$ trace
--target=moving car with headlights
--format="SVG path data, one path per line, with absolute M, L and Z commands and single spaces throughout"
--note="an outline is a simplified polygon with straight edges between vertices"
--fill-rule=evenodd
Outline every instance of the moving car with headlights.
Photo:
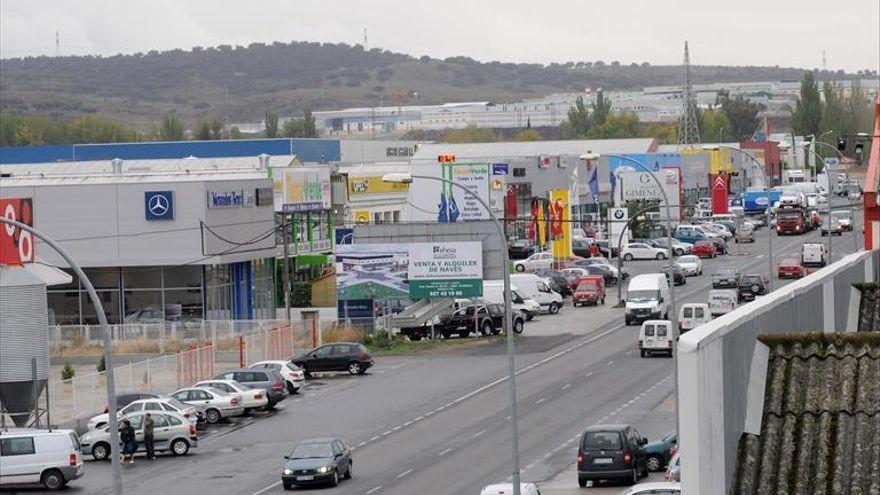
M 692 251 L 693 255 L 694 255 L 700 258 L 714 258 L 718 255 L 716 246 L 714 242 L 710 240 L 700 240 L 695 243 Z
M 669 300 L 669 285 L 664 274 L 659 273 L 636 275 L 631 281 L 627 289 L 625 308 L 625 323 L 629 325 L 651 319 L 664 319 L 668 318 Z
M 339 438 L 313 438 L 300 441 L 284 459 L 284 463 L 282 471 L 282 484 L 285 490 L 289 490 L 298 486 L 320 484 L 326 484 L 332 487 L 336 487 L 341 479 L 351 479 L 353 474 L 353 462 L 350 447 Z
M 292 362 L 304 370 L 307 375 L 314 372 L 347 372 L 353 375 L 363 375 L 374 363 L 373 359 L 366 347 L 359 343 L 343 342 L 338 342 L 321 346 L 293 359 Z
M 272 369 L 284 378 L 287 388 L 288 394 L 293 395 L 298 393 L 301 388 L 305 385 L 305 374 L 303 370 L 291 362 L 286 360 L 267 360 L 265 361 L 260 361 L 250 365 L 249 368 L 259 368 Z
M 136 412 L 144 411 L 148 412 L 161 411 L 168 411 L 177 413 L 184 417 L 194 426 L 197 424 L 199 417 L 198 410 L 192 405 L 184 404 L 173 398 L 159 397 L 161 398 L 136 400 L 117 412 L 117 417 Z M 90 419 L 86 425 L 89 430 L 100 428 L 107 425 L 109 421 L 109 414 L 100 414 Z
M 806 275 L 805 270 L 797 259 L 793 258 L 786 258 L 779 262 L 778 267 L 778 278 L 782 279 L 785 278 L 801 278 Z
M 597 425 L 586 429 L 582 435 L 578 446 L 577 465 L 579 487 L 586 487 L 589 481 L 608 480 L 621 480 L 635 485 L 641 477 L 647 476 L 646 458 L 643 447 L 648 443 L 646 438 L 642 437 L 636 429 L 627 425 Z
M 544 252 L 536 253 L 523 260 L 514 261 L 514 269 L 518 272 L 531 272 L 540 269 L 548 269 L 552 268 L 554 257 L 552 253 Z
M 749 274 L 747 275 L 742 275 L 738 281 L 738 294 L 740 302 L 744 302 L 753 301 L 758 296 L 766 295 L 768 293 L 767 282 L 762 274 Z
M 232 394 L 238 394 L 241 398 L 244 414 L 248 413 L 252 410 L 264 408 L 268 403 L 268 399 L 266 394 L 262 389 L 246 387 L 239 383 L 233 380 L 205 380 L 199 382 L 194 385 L 196 387 L 212 387 L 226 392 Z
M 739 273 L 733 269 L 725 268 L 715 271 L 712 275 L 712 289 L 737 288 L 738 286 Z
M 143 411 L 125 415 L 120 418 L 120 425 L 122 420 L 128 419 L 135 431 L 135 446 L 136 452 L 144 451 L 143 426 L 144 414 L 149 412 L 154 422 L 154 451 L 159 452 L 167 452 L 176 456 L 186 455 L 190 449 L 198 446 L 196 426 L 178 413 L 167 411 Z M 110 441 L 109 425 L 89 431 L 80 438 L 83 455 L 90 455 L 96 460 L 104 460 L 109 458 L 112 452 Z
M 286 399 L 287 393 L 283 377 L 275 371 L 268 369 L 239 368 L 222 372 L 215 375 L 212 379 L 219 380 L 234 380 L 249 388 L 261 389 L 265 392 L 268 400 L 267 408 L 271 409 L 280 402 Z
M 712 320 L 708 304 L 704 303 L 684 303 L 679 310 L 678 324 L 679 330 L 682 334 L 695 328 L 700 325 Z
M 209 424 L 216 424 L 222 419 L 243 415 L 244 411 L 241 396 L 236 393 L 229 393 L 221 390 L 208 387 L 193 387 L 178 390 L 172 393 L 172 397 L 183 403 L 191 405 L 197 408 L 201 417 Z
M 67 483 L 82 476 L 84 472 L 83 460 L 79 440 L 74 430 L 64 429 L 21 429 L 14 428 L 0 430 L 0 489 L 11 489 L 36 485 L 40 485 L 47 490 L 55 490 L 63 488 Z
M 703 264 L 701 259 L 695 255 L 685 255 L 676 259 L 676 263 L 682 268 L 686 276 L 690 277 L 702 275 L 703 269 Z
M 591 275 L 580 278 L 573 294 L 573 305 L 575 306 L 588 304 L 597 305 L 601 302 L 601 304 L 605 304 L 605 299 L 606 295 L 605 290 L 604 278 L 600 276 Z
M 659 353 L 668 354 L 668 358 L 673 356 L 673 338 L 672 323 L 667 320 L 648 320 L 643 322 L 639 332 L 638 347 L 641 357 L 643 358 L 653 353 Z
M 657 248 L 644 243 L 628 243 L 622 250 L 621 255 L 625 261 L 638 260 L 653 260 L 651 259 L 661 260 L 669 258 L 669 252 L 667 249 Z
M 738 307 L 738 301 L 739 297 L 736 289 L 721 289 L 719 290 L 713 290 L 709 291 L 708 302 L 709 310 L 712 317 L 720 316 L 734 310 Z

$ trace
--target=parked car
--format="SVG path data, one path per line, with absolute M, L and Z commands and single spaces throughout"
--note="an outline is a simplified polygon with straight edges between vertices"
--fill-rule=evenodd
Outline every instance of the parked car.
M 123 408 L 132 402 L 136 400 L 154 398 L 158 398 L 159 396 L 155 394 L 149 393 L 130 393 L 128 394 L 122 394 L 116 396 L 116 403 L 117 411 Z M 105 403 L 103 410 L 105 414 L 109 412 L 108 404 Z
M 32 485 L 40 485 L 47 490 L 57 490 L 62 488 L 68 483 L 82 476 L 84 472 L 83 461 L 79 438 L 73 430 L 65 429 L 1 429 L 0 434 L 0 489 L 10 489 Z
M 619 254 L 619 250 L 617 244 L 611 245 L 607 239 L 596 239 L 595 241 L 602 255 L 607 258 L 616 258 Z
M 683 285 L 687 283 L 686 276 L 684 269 L 676 262 L 672 263 L 673 275 L 673 279 L 674 285 Z M 667 282 L 669 282 L 669 267 L 670 263 L 666 263 L 661 266 L 662 270 L 667 279 Z
M 198 443 L 196 426 L 179 414 L 171 411 L 144 411 L 124 415 L 121 420 L 128 419 L 136 432 L 135 443 L 136 451 L 144 450 L 143 433 L 143 420 L 145 412 L 149 412 L 154 422 L 154 451 L 159 452 L 168 452 L 176 456 L 186 455 L 191 448 L 196 448 Z M 96 460 L 104 460 L 109 458 L 112 451 L 110 441 L 109 425 L 89 431 L 80 438 L 83 455 L 90 455 Z
M 693 329 L 700 325 L 712 320 L 708 304 L 704 303 L 684 303 L 679 310 L 678 324 L 680 333 L 684 333 Z
M 716 253 L 720 255 L 724 255 L 728 253 L 728 249 L 724 238 L 719 236 L 717 237 L 710 237 L 709 240 L 715 244 L 716 249 Z
M 153 399 L 143 399 L 134 401 L 125 407 L 117 411 L 117 417 L 121 417 L 127 414 L 143 411 L 151 412 L 156 411 L 169 411 L 178 413 L 185 418 L 193 425 L 197 424 L 199 417 L 198 411 L 195 407 L 181 402 L 173 398 L 167 398 L 162 397 Z M 101 414 L 93 417 L 87 422 L 87 428 L 91 430 L 105 426 L 109 423 L 109 414 Z
M 716 246 L 714 242 L 710 240 L 699 240 L 694 243 L 694 247 L 692 251 L 694 255 L 700 258 L 715 258 L 717 255 L 717 250 Z
M 243 415 L 244 407 L 241 397 L 238 393 L 230 393 L 210 387 L 191 387 L 177 390 L 170 395 L 182 403 L 191 405 L 197 408 L 208 424 L 216 424 L 223 419 Z
M 314 372 L 342 372 L 346 371 L 353 375 L 363 375 L 374 363 L 373 359 L 366 347 L 359 343 L 338 342 L 336 343 L 323 345 L 293 359 L 292 362 L 304 370 L 307 376 Z
M 654 259 L 661 260 L 669 258 L 669 251 L 666 249 L 656 248 L 643 243 L 628 243 L 623 249 L 621 255 L 624 260 L 628 261 L 636 259 L 645 260 L 649 260 Z
M 668 464 L 666 473 L 665 477 L 668 482 L 676 482 L 680 481 L 681 471 L 681 455 L 679 450 L 673 456 Z
M 287 393 L 284 378 L 275 371 L 268 369 L 239 368 L 225 371 L 217 374 L 213 378 L 216 380 L 233 380 L 238 382 L 247 387 L 262 389 L 266 394 L 268 402 L 266 408 L 272 408 L 287 397 Z
M 552 269 L 542 269 L 535 272 L 536 275 L 547 280 L 551 290 L 558 293 L 564 297 L 572 295 L 573 286 L 576 282 L 576 279 L 560 270 Z
M 707 224 L 706 227 L 712 232 L 716 233 L 724 239 L 728 239 L 734 236 L 732 232 L 728 227 L 723 224 L 715 222 Z
M 672 251 L 673 255 L 678 256 L 692 254 L 693 244 L 682 242 L 672 237 Z M 655 247 L 670 250 L 670 245 L 669 238 L 665 237 L 653 239 L 649 242 Z
M 667 466 L 671 458 L 671 449 L 676 443 L 676 431 L 671 431 L 658 440 L 649 443 L 643 448 L 647 458 L 646 464 L 649 471 L 654 472 L 660 472 Z
M 763 275 L 757 274 L 747 274 L 739 277 L 738 284 L 738 290 L 739 302 L 753 301 L 758 296 L 766 295 L 768 292 L 767 285 L 767 281 Z
M 697 276 L 702 275 L 703 267 L 702 259 L 695 255 L 685 255 L 676 259 L 676 263 L 681 266 L 686 276 Z
M 249 388 L 233 380 L 206 380 L 198 382 L 193 386 L 197 387 L 210 387 L 225 391 L 229 393 L 235 393 L 240 394 L 245 415 L 252 410 L 264 408 L 268 403 L 267 393 L 259 388 Z
M 445 338 L 450 338 L 454 333 L 465 339 L 472 333 L 478 332 L 483 336 L 499 334 L 503 328 L 505 314 L 503 304 L 478 304 L 457 309 L 452 313 L 443 317 L 434 330 Z M 512 322 L 515 333 L 521 333 L 524 327 L 525 317 L 521 312 L 513 310 Z
M 629 276 L 629 272 L 625 267 L 620 271 L 611 262 L 604 258 L 587 258 L 574 262 L 572 268 L 579 268 L 585 270 L 587 275 L 601 275 L 605 280 L 606 285 L 616 285 L 621 279 L 625 279 Z
M 310 438 L 299 442 L 288 455 L 284 456 L 284 463 L 282 471 L 282 485 L 286 491 L 303 485 L 326 484 L 335 488 L 339 483 L 340 479 L 351 479 L 353 474 L 353 463 L 351 450 L 347 444 L 338 438 Z
M 647 475 L 647 458 L 644 453 L 644 446 L 648 443 L 646 438 L 642 437 L 636 429 L 630 426 L 622 425 L 596 425 L 585 430 L 580 439 L 577 459 L 578 479 L 579 487 L 586 487 L 588 481 L 609 480 L 623 480 L 635 485 L 640 478 Z
M 573 295 L 573 306 L 589 304 L 597 305 L 601 302 L 604 306 L 606 297 L 604 279 L 602 276 L 594 275 L 589 275 L 580 278 Z
M 739 274 L 735 269 L 727 268 L 723 268 L 716 271 L 712 274 L 712 289 L 734 288 L 734 289 L 738 287 Z
M 805 276 L 806 270 L 803 268 L 798 260 L 794 258 L 786 258 L 779 262 L 777 274 L 779 279 L 786 278 L 801 278 Z
M 504 483 L 500 484 L 495 484 L 484 487 L 481 491 L 479 495 L 512 495 L 514 487 L 512 483 Z M 520 491 L 521 495 L 541 495 L 541 493 L 537 486 L 533 483 L 520 483 Z
M 667 354 L 671 358 L 673 354 L 673 338 L 672 323 L 667 320 L 647 320 L 641 324 L 638 340 L 638 348 L 642 358 L 656 352 Z
M 677 482 L 660 482 L 654 482 L 642 483 L 625 490 L 619 494 L 621 495 L 681 495 L 681 485 Z
M 514 269 L 518 272 L 531 272 L 540 269 L 548 269 L 552 268 L 554 257 L 552 253 L 543 252 L 539 253 L 536 253 L 523 260 L 514 261 Z
M 528 258 L 530 256 L 535 253 L 535 248 L 531 241 L 527 239 L 516 239 L 508 244 L 508 252 L 510 260 L 516 260 Z
M 303 370 L 291 362 L 286 360 L 268 360 L 254 363 L 248 368 L 261 368 L 272 369 L 281 375 L 285 380 L 287 390 L 289 395 L 293 395 L 298 393 L 305 383 L 305 374 Z
M 519 273 L 510 275 L 510 282 L 515 285 L 519 294 L 523 297 L 531 299 L 539 303 L 543 311 L 552 314 L 557 314 L 564 304 L 564 298 L 559 293 L 552 291 L 545 279 L 534 274 Z

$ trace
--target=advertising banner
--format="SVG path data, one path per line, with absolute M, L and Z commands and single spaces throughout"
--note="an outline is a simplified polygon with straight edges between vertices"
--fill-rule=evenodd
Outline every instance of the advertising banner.
M 550 190 L 550 203 L 549 207 L 551 222 L 550 220 L 551 246 L 554 257 L 558 259 L 563 258 L 572 257 L 571 216 L 570 191 L 565 189 Z
M 409 244 L 409 269 L 408 276 L 410 296 L 414 299 L 444 297 L 481 297 L 483 273 L 482 260 L 482 244 L 478 242 L 447 242 L 445 243 L 417 243 Z
M 461 221 L 489 219 L 489 215 L 478 201 L 458 187 L 442 181 L 416 179 L 410 186 L 409 202 L 412 206 L 411 217 L 413 221 L 449 223 Z M 489 205 L 496 203 L 500 214 L 503 204 L 505 191 L 503 183 L 504 176 L 492 176 L 489 164 L 481 163 L 433 163 L 413 166 L 413 173 L 447 180 L 465 187 Z M 490 181 L 493 178 L 502 180 L 500 189 L 491 194 Z
M 710 178 L 711 184 L 712 214 L 727 214 L 729 211 L 729 197 L 728 193 L 729 181 L 729 176 L 725 174 L 712 174 Z
M 0 228 L 0 264 L 17 265 L 34 262 L 34 239 L 31 233 L 27 232 L 8 224 L 3 224 Z M 0 200 L 0 213 L 6 218 L 17 221 L 29 226 L 33 226 L 34 215 L 32 198 L 9 198 Z
M 407 244 L 350 244 L 348 245 L 337 245 L 335 255 L 336 262 L 337 294 L 338 300 L 386 300 L 409 299 L 407 276 L 409 254 Z
M 609 242 L 611 245 L 616 247 L 621 234 L 628 221 L 628 208 L 608 208 L 609 232 Z M 629 231 L 628 228 L 623 238 L 623 245 L 627 244 L 629 239 Z
M 330 185 L 330 172 L 328 168 L 286 168 L 281 171 L 281 204 L 275 207 L 281 211 L 286 212 L 294 212 L 315 211 L 329 209 L 331 200 Z
M 656 172 L 623 171 L 619 173 L 621 184 L 615 195 L 615 206 L 624 206 L 627 201 L 634 200 L 661 200 L 661 206 L 665 206 L 662 202 L 664 198 L 664 191 L 670 202 L 670 207 L 679 208 L 681 201 L 681 170 L 677 167 L 665 167 Z M 663 188 L 661 192 L 651 175 L 655 175 Z
M 381 177 L 355 177 L 349 176 L 348 181 L 348 185 L 349 195 L 353 196 L 367 194 L 393 193 L 398 192 L 407 192 L 410 184 L 389 182 L 384 182 Z

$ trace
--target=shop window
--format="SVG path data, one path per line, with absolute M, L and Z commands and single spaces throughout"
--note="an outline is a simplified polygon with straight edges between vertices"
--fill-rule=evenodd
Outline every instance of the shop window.
M 47 297 L 49 312 L 49 325 L 80 325 L 80 293 L 77 289 L 72 291 L 48 291 Z
M 84 272 L 89 279 L 96 290 L 107 289 L 119 289 L 119 271 L 115 268 L 98 268 L 96 269 L 85 269 Z
M 393 222 L 395 223 L 399 223 L 401 218 L 399 209 L 393 212 Z
M 187 265 L 183 266 L 171 267 L 163 269 L 163 275 L 164 281 L 163 286 L 166 288 L 200 288 L 202 284 L 202 267 L 199 265 Z
M 137 290 L 137 291 L 124 291 L 124 323 L 159 323 L 164 321 L 164 313 L 163 294 L 161 290 Z
M 108 323 L 112 324 L 116 324 L 120 323 L 119 305 L 119 290 L 107 291 L 98 290 L 97 293 L 103 307 Z M 82 324 L 93 325 L 99 324 L 94 305 L 86 292 L 82 292 Z
M 513 176 L 516 177 L 525 177 L 526 175 L 526 169 L 522 167 L 514 167 L 513 170 Z
M 123 285 L 124 289 L 158 289 L 162 287 L 162 269 L 158 267 L 131 267 L 122 269 Z
M 202 319 L 204 314 L 201 293 L 201 289 L 191 289 L 187 290 L 166 290 L 164 293 L 164 312 L 166 321 L 186 321 Z
M 229 319 L 232 317 L 232 277 L 230 265 L 209 265 L 205 267 L 205 279 L 206 283 L 205 288 L 206 292 L 205 301 L 207 305 L 205 309 L 205 318 L 210 320 Z

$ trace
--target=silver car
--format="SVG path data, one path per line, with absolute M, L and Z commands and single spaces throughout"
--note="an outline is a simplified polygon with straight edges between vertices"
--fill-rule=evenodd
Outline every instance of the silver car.
M 211 387 L 191 387 L 177 390 L 170 395 L 181 402 L 195 407 L 205 419 L 207 423 L 212 424 L 218 423 L 222 419 L 241 415 L 245 412 L 241 395 L 237 393 L 233 394 Z
M 140 411 L 153 412 L 167 411 L 178 413 L 185 417 L 191 424 L 196 425 L 198 418 L 198 409 L 190 405 L 184 404 L 172 398 L 162 397 L 157 398 L 143 399 L 134 401 L 118 411 L 117 417 L 120 418 L 124 415 Z M 109 414 L 105 413 L 92 417 L 86 426 L 90 430 L 105 427 L 109 422 Z
M 154 422 L 154 448 L 156 452 L 168 452 L 176 456 L 186 455 L 191 448 L 197 447 L 197 433 L 196 428 L 188 419 L 177 413 L 166 411 L 159 412 L 149 411 Z M 110 458 L 111 452 L 109 425 L 89 431 L 79 438 L 83 455 L 90 455 L 96 460 L 104 460 Z M 136 451 L 144 451 L 143 434 L 143 419 L 146 412 L 136 412 L 120 417 L 120 424 L 125 419 L 129 420 L 136 433 L 135 439 Z
M 245 415 L 251 410 L 264 408 L 268 403 L 268 399 L 264 390 L 258 388 L 254 389 L 249 388 L 233 380 L 205 380 L 195 384 L 194 387 L 212 387 L 230 393 L 237 393 L 241 395 L 242 399 L 242 404 L 245 409 Z

